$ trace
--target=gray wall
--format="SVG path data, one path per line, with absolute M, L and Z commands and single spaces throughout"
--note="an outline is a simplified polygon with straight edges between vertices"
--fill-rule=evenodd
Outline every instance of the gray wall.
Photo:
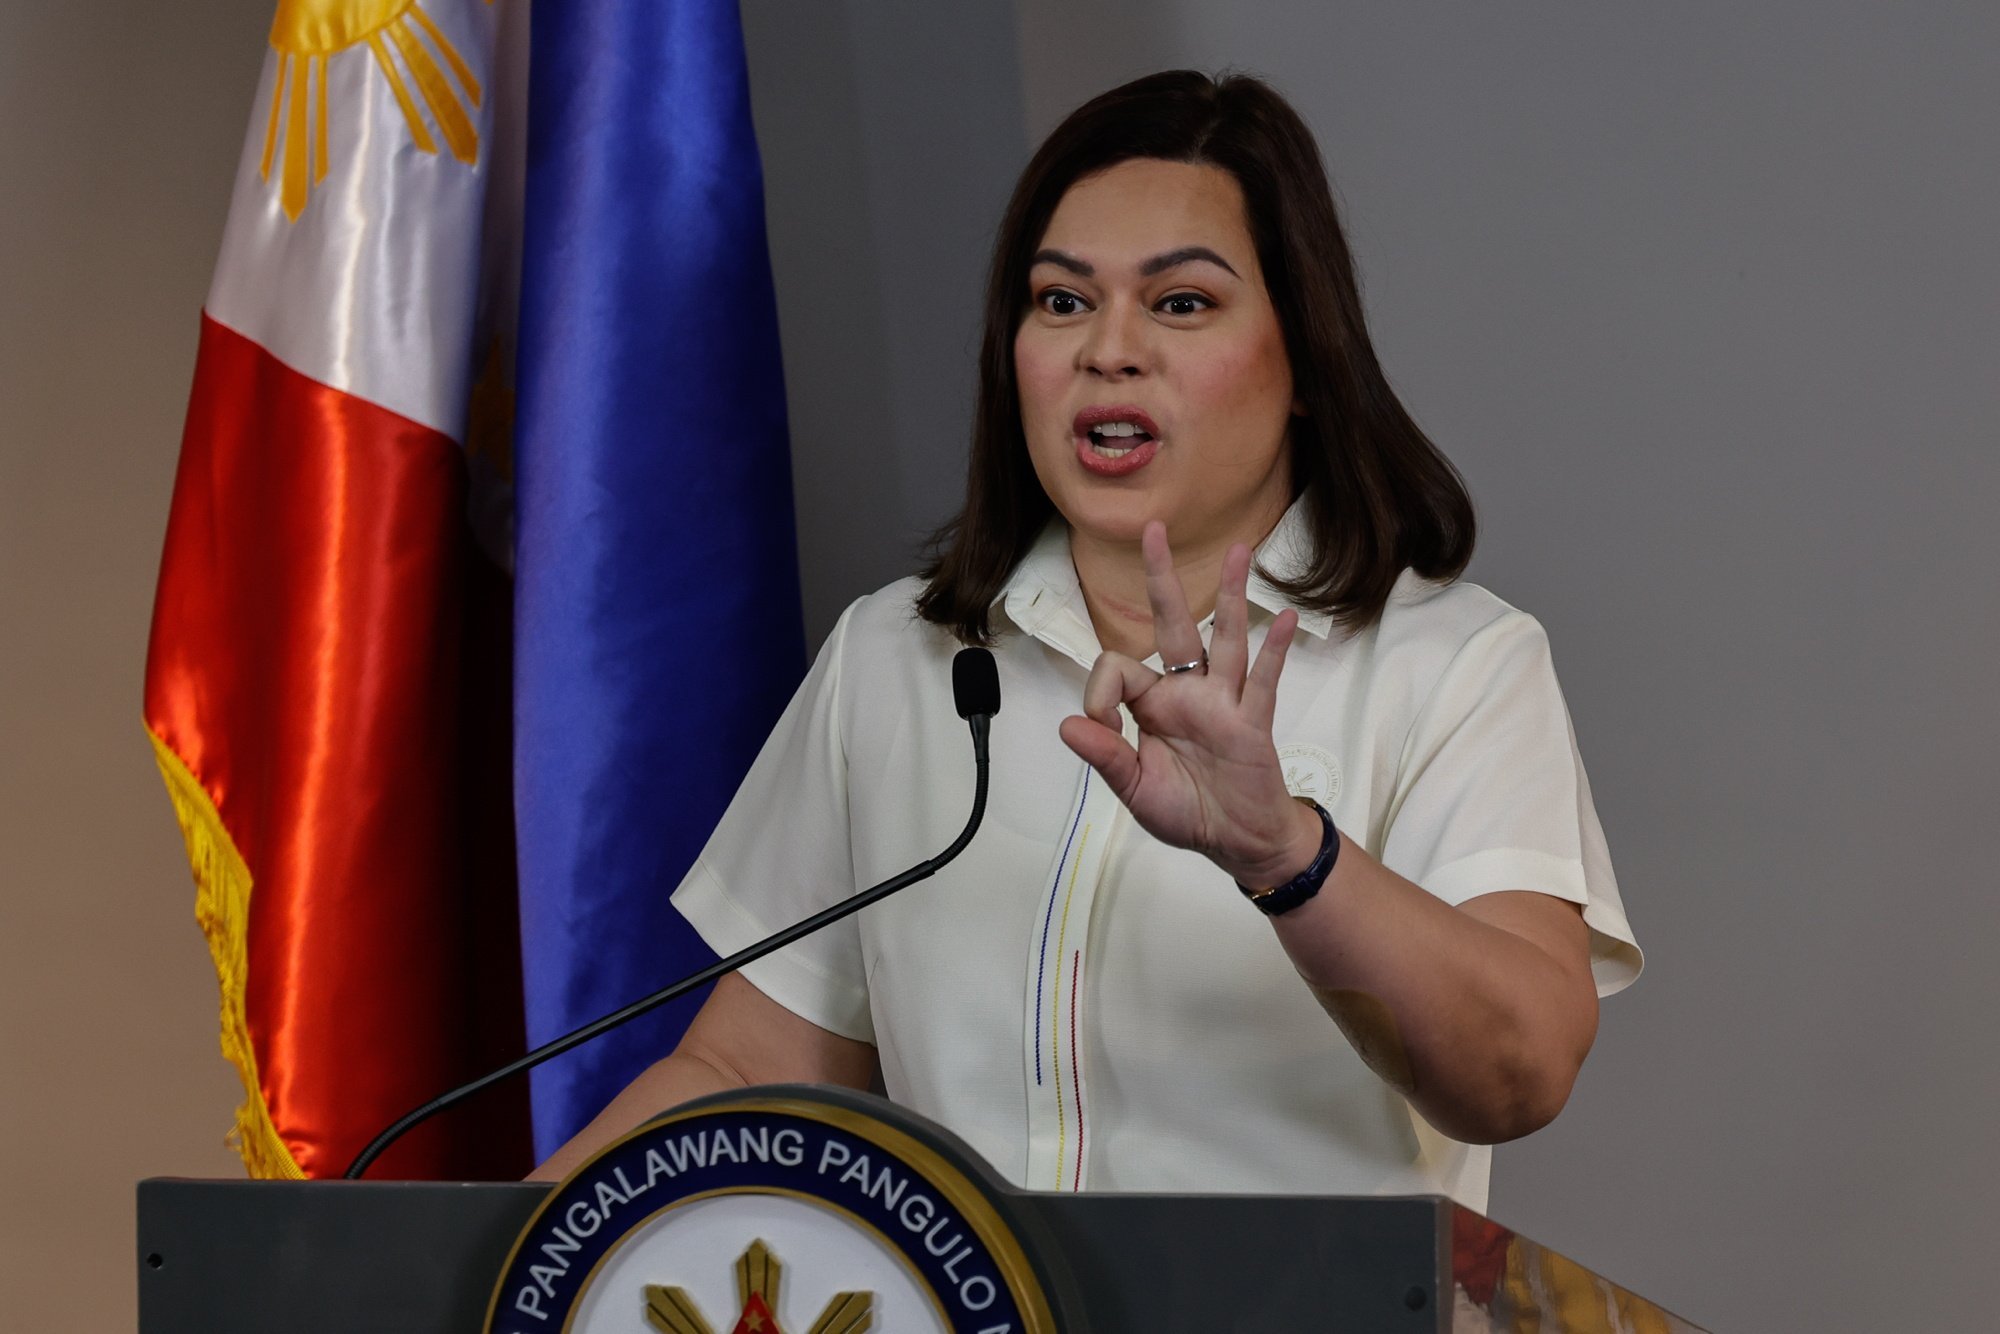
M 1998 10 L 1964 3 L 1631 7 L 1236 3 L 936 5 L 745 0 L 793 418 L 809 633 L 816 642 L 848 599 L 907 570 L 918 536 L 949 513 L 960 481 L 978 288 L 993 221 L 1030 144 L 1077 101 L 1129 75 L 1167 65 L 1242 66 L 1271 76 L 1315 125 L 1343 196 L 1383 360 L 1413 411 L 1469 476 L 1485 529 L 1471 576 L 1547 624 L 1649 973 L 1607 1007 L 1598 1049 L 1564 1118 L 1497 1156 L 1494 1215 L 1718 1329 L 1975 1328 L 1983 1322 L 2000 1155 L 1985 1137 L 2000 1091 L 1991 1027 L 2000 989 L 1981 954 L 2000 926 L 1983 837 L 1995 803 L 1995 679 L 2000 315 Z M 0 1304 L 10 1328 L 131 1327 L 130 1185 L 139 1175 L 230 1173 L 220 1136 L 237 1092 L 215 1048 L 214 990 L 175 833 L 137 718 L 145 628 L 202 295 L 246 118 L 270 0 L 0 11 L 0 736 L 0 1069 L 9 1188 L 0 1204 Z
M 2000 986 L 1975 950 L 2000 932 L 1981 834 L 1995 799 L 2000 542 L 1991 519 L 2000 494 L 2000 164 L 1990 146 L 2000 115 L 2000 11 L 1969 5 L 1395 5 L 1019 2 L 1014 92 L 1004 42 L 912 6 L 845 6 L 851 117 L 867 131 L 854 220 L 815 217 L 823 180 L 780 126 L 802 116 L 781 78 L 801 47 L 775 0 L 749 9 L 800 470 L 829 484 L 800 494 L 809 627 L 816 637 L 856 592 L 902 571 L 906 537 L 950 512 L 982 243 L 1026 147 L 1092 92 L 1161 66 L 1243 67 L 1276 81 L 1316 128 L 1342 196 L 1384 364 L 1418 418 L 1469 477 L 1484 527 L 1471 578 L 1542 618 L 1549 632 L 1649 974 L 1605 1008 L 1600 1042 L 1569 1109 L 1551 1129 L 1497 1153 L 1493 1214 L 1716 1329 L 1952 1328 L 1982 1318 L 2000 1155 L 1984 1138 L 2000 1092 L 1989 1028 Z M 893 444 L 823 432 L 816 403 L 879 386 Z M 823 289 L 872 266 L 878 323 L 815 307 Z M 826 226 L 873 249 L 847 269 L 824 254 Z M 854 488 L 864 458 L 893 458 L 893 481 Z
M 815 649 L 849 601 L 909 572 L 925 536 L 952 513 L 963 483 L 985 256 L 1006 197 L 1027 153 L 1012 9 L 1005 5 L 871 4 L 749 0 L 742 6 L 759 140 L 765 167 L 769 235 L 778 294 L 798 505 L 808 640 Z

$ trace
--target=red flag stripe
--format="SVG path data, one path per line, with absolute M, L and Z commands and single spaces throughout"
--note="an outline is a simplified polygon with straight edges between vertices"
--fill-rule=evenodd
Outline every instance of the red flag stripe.
M 459 783 L 461 595 L 468 572 L 462 454 L 447 436 L 300 375 L 233 330 L 205 318 L 164 553 L 146 677 L 147 726 L 201 787 L 251 878 L 247 920 L 207 923 L 224 985 L 225 1046 L 232 1003 L 240 1005 L 263 1107 L 288 1158 L 308 1176 L 334 1176 L 380 1125 L 468 1073 L 475 1015 Z M 478 1176 L 439 1127 L 392 1150 L 378 1175 Z M 235 980 L 222 967 L 231 932 L 248 965 Z

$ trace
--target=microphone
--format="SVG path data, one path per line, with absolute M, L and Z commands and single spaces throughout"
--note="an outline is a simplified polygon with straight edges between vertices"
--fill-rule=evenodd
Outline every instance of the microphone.
M 954 656 L 952 672 L 955 709 L 970 724 L 976 764 L 976 786 L 970 819 L 957 837 L 943 852 L 886 881 L 855 894 L 740 951 L 548 1043 L 498 1069 L 447 1092 L 404 1115 L 377 1135 L 346 1168 L 344 1179 L 357 1180 L 381 1153 L 410 1129 L 491 1086 L 519 1074 L 850 915 L 938 871 L 965 850 L 983 820 L 988 791 L 989 765 L 988 741 L 991 719 L 1000 709 L 998 674 L 992 654 L 982 647 L 963 648 Z
M 969 721 L 982 785 L 987 761 L 987 746 L 991 717 L 1000 711 L 1000 692 L 996 663 L 991 653 L 983 648 L 969 648 L 960 650 L 954 657 L 952 668 L 954 703 L 958 716 Z

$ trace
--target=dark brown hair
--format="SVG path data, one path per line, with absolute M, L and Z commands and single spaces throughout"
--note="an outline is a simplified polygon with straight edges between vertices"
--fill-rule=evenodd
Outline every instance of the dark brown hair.
M 1459 473 L 1417 426 L 1385 380 L 1366 330 L 1354 269 L 1315 140 L 1295 110 L 1269 86 L 1254 77 L 1177 70 L 1146 76 L 1103 94 L 1074 111 L 1044 141 L 1023 172 L 1000 224 L 986 288 L 977 400 L 965 504 L 958 515 L 934 535 L 917 613 L 968 643 L 991 644 L 990 607 L 1054 510 L 1034 473 L 1024 438 L 1013 359 L 1014 336 L 1028 309 L 1030 261 L 1060 200 L 1074 182 L 1125 160 L 1147 158 L 1214 165 L 1231 173 L 1242 190 L 1250 229 L 1281 330 L 1304 415 L 1291 421 L 1292 479 L 1305 497 L 1314 559 L 1297 579 L 1268 578 L 1299 606 L 1330 613 L 1346 628 L 1363 629 L 1378 619 L 1402 567 L 1441 581 L 1456 578 L 1468 565 L 1475 541 L 1474 505 Z

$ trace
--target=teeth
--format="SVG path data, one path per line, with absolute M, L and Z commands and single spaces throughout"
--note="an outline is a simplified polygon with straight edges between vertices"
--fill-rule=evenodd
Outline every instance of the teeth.
M 1098 456 L 1110 459 L 1120 458 L 1133 451 L 1136 446 L 1113 447 L 1093 442 L 1090 446 L 1092 452 Z
M 1140 433 L 1140 428 L 1131 422 L 1116 421 L 1101 423 L 1091 428 L 1091 434 L 1108 437 L 1129 437 Z

